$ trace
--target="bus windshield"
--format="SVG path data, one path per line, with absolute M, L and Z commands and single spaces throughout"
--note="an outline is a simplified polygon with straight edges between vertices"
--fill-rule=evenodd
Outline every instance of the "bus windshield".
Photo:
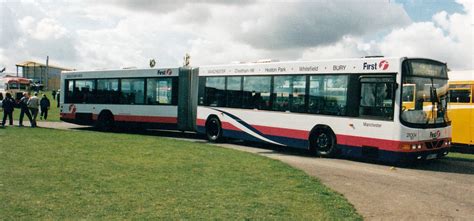
M 437 127 L 447 125 L 449 120 L 447 116 L 448 84 L 447 69 L 445 64 L 429 60 L 417 59 L 413 60 L 404 61 L 402 81 L 402 105 L 401 118 L 403 124 L 414 127 Z

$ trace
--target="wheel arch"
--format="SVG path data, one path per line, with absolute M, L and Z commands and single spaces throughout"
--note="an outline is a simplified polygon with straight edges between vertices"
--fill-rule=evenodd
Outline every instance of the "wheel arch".
M 314 139 L 312 139 L 315 135 L 317 131 L 324 130 L 325 130 L 329 132 L 333 135 L 334 139 L 334 144 L 337 145 L 337 137 L 333 129 L 329 126 L 325 124 L 316 124 L 311 130 L 308 137 L 309 142 L 308 143 L 308 150 L 311 150 L 313 145 L 312 146 Z
M 209 115 L 206 119 L 206 125 L 208 121 L 212 118 L 217 118 L 215 119 L 219 120 L 220 123 L 222 123 L 220 119 L 217 115 L 218 114 L 209 114 Z
M 108 116 L 112 117 L 112 120 L 114 120 L 114 116 L 111 110 L 107 109 L 104 109 L 100 111 L 97 117 L 97 121 L 98 120 L 102 117 L 100 116 L 104 117 L 102 116 Z

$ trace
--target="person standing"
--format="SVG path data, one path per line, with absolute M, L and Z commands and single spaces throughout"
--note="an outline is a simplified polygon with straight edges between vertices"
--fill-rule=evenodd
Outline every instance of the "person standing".
M 32 127 L 36 127 L 37 126 L 37 122 L 36 120 L 38 113 L 40 104 L 39 99 L 37 96 L 38 94 L 38 92 L 36 92 L 35 91 L 34 96 L 30 97 L 27 104 L 32 116 Z
M 56 90 L 53 90 L 52 93 L 52 97 L 54 101 L 56 98 L 56 93 L 57 95 Z
M 56 95 L 57 104 L 57 108 L 61 107 L 60 106 L 60 89 L 58 89 L 58 91 Z
M 33 127 L 33 124 L 30 112 L 28 108 L 28 104 L 29 96 L 27 92 L 24 92 L 23 95 L 24 96 L 20 99 L 19 104 L 21 110 L 19 120 L 19 126 L 22 127 L 23 125 L 23 118 L 25 114 L 28 118 L 30 122 L 30 123 Z
M 46 95 L 44 94 L 43 94 L 41 99 L 40 102 L 41 113 L 40 117 L 41 121 L 42 119 L 47 120 L 48 115 L 48 111 L 50 107 L 50 102 Z
M 7 92 L 6 95 L 5 100 L 4 98 L 2 102 L 2 106 L 4 113 L 2 123 L 2 127 L 4 127 L 5 126 L 7 117 L 9 118 L 9 125 L 13 125 L 13 114 L 15 102 L 12 97 L 10 93 Z

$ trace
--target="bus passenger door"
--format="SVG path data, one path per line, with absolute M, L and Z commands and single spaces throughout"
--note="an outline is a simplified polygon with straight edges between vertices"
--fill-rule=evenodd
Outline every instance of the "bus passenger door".
M 182 131 L 196 131 L 196 118 L 197 106 L 198 84 L 198 68 L 188 68 L 184 67 L 179 69 L 178 104 L 178 129 Z
M 394 118 L 394 102 L 396 85 L 394 76 L 390 75 L 372 76 L 369 75 L 365 76 L 360 76 L 360 95 L 359 112 L 359 116 L 369 118 L 367 119 L 382 120 L 388 120 L 392 121 Z

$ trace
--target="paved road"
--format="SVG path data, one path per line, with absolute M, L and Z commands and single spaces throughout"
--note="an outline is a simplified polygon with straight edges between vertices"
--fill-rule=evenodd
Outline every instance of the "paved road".
M 311 157 L 308 153 L 287 149 L 276 148 L 270 149 L 254 144 L 250 147 L 248 143 L 240 143 L 236 141 L 232 143 L 217 144 L 220 146 L 254 153 L 284 162 L 320 179 L 324 184 L 344 195 L 356 208 L 358 212 L 368 220 L 474 220 L 474 161 L 468 161 L 452 159 L 444 159 L 413 166 L 409 168 L 397 168 L 384 165 L 341 159 L 327 159 Z M 145 134 L 164 136 L 202 142 L 204 141 L 194 134 L 185 134 L 173 132 L 155 131 L 149 131 Z M 80 128 L 75 124 L 40 122 L 38 126 L 65 129 Z

